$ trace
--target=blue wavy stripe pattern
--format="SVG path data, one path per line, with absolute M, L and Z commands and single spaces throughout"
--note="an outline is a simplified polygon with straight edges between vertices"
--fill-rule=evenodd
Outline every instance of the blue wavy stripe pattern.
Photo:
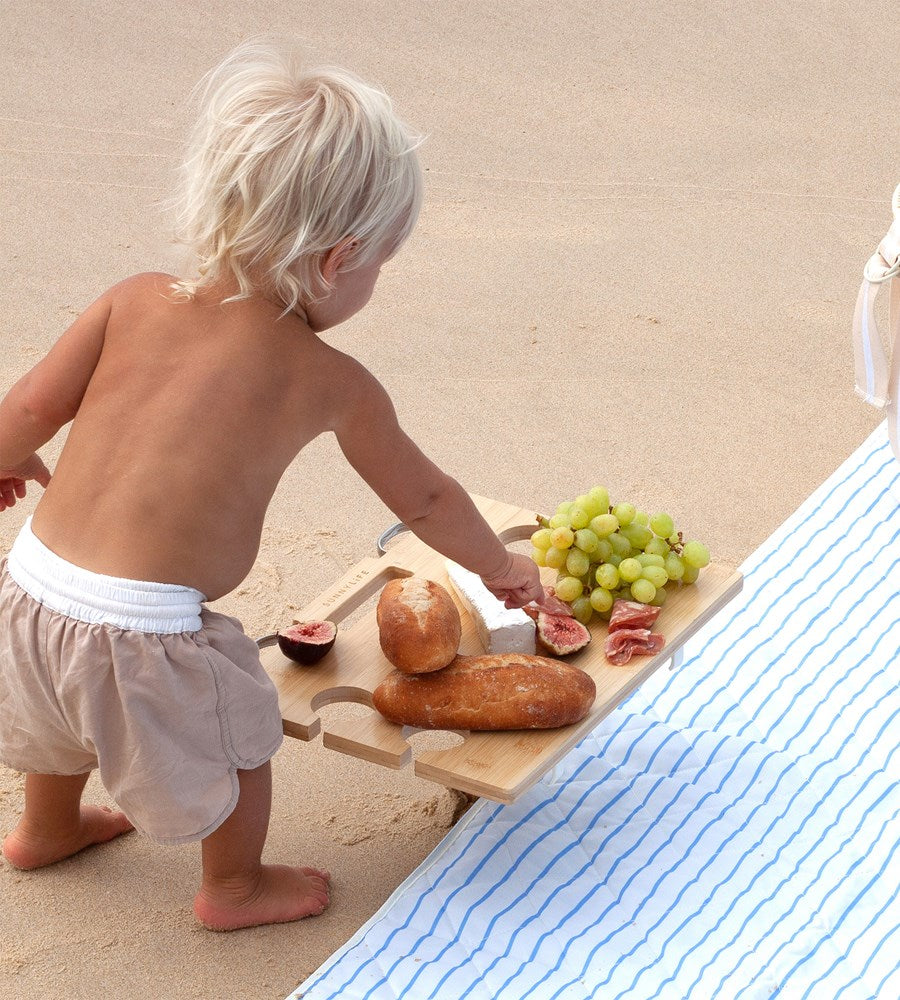
M 676 673 L 659 672 L 569 754 L 556 771 L 510 806 L 479 802 L 368 923 L 291 996 L 308 1000 L 589 1000 L 664 1000 L 674 997 L 876 1000 L 900 996 L 900 512 L 900 474 L 883 426 L 744 563 L 745 590 L 690 642 Z

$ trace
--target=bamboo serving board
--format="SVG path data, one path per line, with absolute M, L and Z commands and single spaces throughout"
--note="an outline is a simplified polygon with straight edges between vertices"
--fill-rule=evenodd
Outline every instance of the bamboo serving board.
M 603 652 L 607 624 L 597 618 L 591 625 L 592 643 L 566 660 L 592 675 L 598 692 L 591 712 L 578 724 L 554 730 L 523 730 L 488 733 L 456 733 L 462 742 L 449 748 L 424 750 L 415 755 L 415 774 L 462 791 L 501 802 L 511 802 L 541 777 L 607 714 L 662 665 L 674 660 L 683 643 L 742 589 L 742 576 L 736 570 L 712 563 L 702 571 L 696 584 L 672 590 L 654 628 L 666 636 L 666 646 L 657 656 L 634 657 L 626 666 L 611 666 Z M 322 732 L 324 746 L 392 768 L 405 767 L 414 756 L 407 738 L 418 731 L 387 722 L 372 707 L 372 691 L 393 668 L 381 652 L 374 606 L 346 629 L 340 627 L 334 648 L 314 666 L 301 666 L 284 657 L 272 636 L 260 641 L 262 662 L 277 687 L 285 735 L 309 741 Z M 295 617 L 297 621 L 328 619 L 338 624 L 395 578 L 418 574 L 441 584 L 457 599 L 446 572 L 445 558 L 409 533 L 397 540 L 383 557 L 363 559 Z M 535 512 L 473 495 L 479 510 L 506 544 L 528 538 L 536 527 Z M 324 731 L 316 711 L 335 702 L 356 702 L 371 708 L 367 717 L 326 723 Z M 484 652 L 469 614 L 460 606 L 462 625 L 461 653 L 476 655 Z M 557 572 L 548 569 L 546 583 L 551 584 Z

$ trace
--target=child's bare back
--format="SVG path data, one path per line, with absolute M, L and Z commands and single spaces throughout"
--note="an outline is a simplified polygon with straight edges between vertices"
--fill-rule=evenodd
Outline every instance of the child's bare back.
M 190 302 L 174 297 L 170 275 L 144 273 L 115 286 L 80 317 L 33 375 L 35 386 L 78 408 L 65 449 L 32 523 L 36 534 L 61 557 L 95 572 L 133 579 L 180 583 L 197 589 L 212 601 L 231 591 L 244 577 L 256 558 L 266 508 L 285 469 L 302 447 L 328 427 L 342 392 L 360 391 L 360 366 L 322 342 L 297 315 L 282 316 L 280 307 L 260 297 L 226 303 L 207 290 Z M 83 400 L 77 398 L 80 385 L 88 380 Z

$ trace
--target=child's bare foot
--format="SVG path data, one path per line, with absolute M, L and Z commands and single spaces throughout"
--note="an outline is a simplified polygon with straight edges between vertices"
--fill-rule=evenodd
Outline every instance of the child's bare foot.
M 103 807 L 85 805 L 81 807 L 79 825 L 63 836 L 51 837 L 30 829 L 23 821 L 3 840 L 2 852 L 9 863 L 20 869 L 34 869 L 54 863 L 75 854 L 89 846 L 106 842 L 133 829 L 133 826 L 123 813 Z
M 297 868 L 280 865 L 262 865 L 255 877 L 229 880 L 213 881 L 205 878 L 194 902 L 194 914 L 210 930 L 224 931 L 266 924 L 292 921 L 319 914 L 328 906 L 330 876 L 327 872 L 308 867 Z

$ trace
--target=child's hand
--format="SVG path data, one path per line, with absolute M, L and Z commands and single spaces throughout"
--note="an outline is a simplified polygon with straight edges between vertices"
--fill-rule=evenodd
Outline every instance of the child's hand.
M 482 581 L 489 591 L 509 608 L 520 608 L 535 600 L 540 600 L 545 596 L 538 568 L 531 558 L 517 553 L 508 553 L 507 565 L 501 573 L 488 577 L 481 577 Z
M 35 480 L 45 488 L 49 484 L 51 476 L 49 471 L 37 453 L 33 453 L 28 459 L 15 468 L 8 469 L 0 467 L 0 512 L 15 505 L 16 501 L 25 497 L 26 493 L 26 481 Z

